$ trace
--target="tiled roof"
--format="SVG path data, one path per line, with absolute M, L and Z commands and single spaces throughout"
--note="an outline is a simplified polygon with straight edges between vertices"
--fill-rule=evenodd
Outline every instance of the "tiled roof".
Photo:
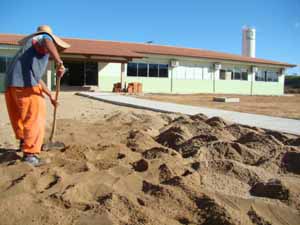
M 261 64 L 276 65 L 286 67 L 293 67 L 297 65 L 295 65 L 283 62 L 279 62 L 265 59 L 247 57 L 239 55 L 205 50 L 199 49 L 165 46 L 150 44 L 131 43 L 125 42 L 108 41 L 98 40 L 92 40 L 69 38 L 62 38 L 68 43 L 72 46 L 64 52 L 70 54 L 94 55 L 99 56 L 125 57 L 128 58 L 142 58 L 144 54 L 154 54 L 174 56 L 201 58 L 216 60 L 216 62 L 219 60 L 225 60 L 243 62 L 251 63 L 256 64 Z M 0 44 L 17 45 L 19 40 L 23 38 L 25 35 L 5 34 L 0 34 Z

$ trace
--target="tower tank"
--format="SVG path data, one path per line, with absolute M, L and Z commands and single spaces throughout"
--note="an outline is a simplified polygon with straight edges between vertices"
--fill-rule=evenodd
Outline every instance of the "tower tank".
M 243 27 L 242 32 L 242 55 L 244 56 L 253 57 L 253 58 L 255 57 L 256 47 L 256 30 L 253 28 L 246 26 L 247 27 Z

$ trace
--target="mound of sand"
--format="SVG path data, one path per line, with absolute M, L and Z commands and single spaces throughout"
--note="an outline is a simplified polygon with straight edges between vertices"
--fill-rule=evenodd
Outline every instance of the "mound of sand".
M 201 114 L 193 116 L 174 115 L 116 111 L 93 122 L 83 122 L 82 120 L 62 119 L 58 121 L 57 139 L 66 143 L 68 147 L 61 151 L 43 152 L 41 156 L 50 160 L 50 164 L 35 168 L 21 162 L 21 155 L 13 150 L 1 149 L 0 154 L 0 224 L 11 225 L 23 224 L 102 225 L 183 225 L 200 225 L 275 224 L 296 225 L 300 224 L 300 156 L 299 137 L 237 124 L 231 124 L 217 117 L 209 118 Z

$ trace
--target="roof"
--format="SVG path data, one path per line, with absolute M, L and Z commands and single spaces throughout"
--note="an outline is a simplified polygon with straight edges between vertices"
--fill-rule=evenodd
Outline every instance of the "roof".
M 297 66 L 292 64 L 264 59 L 248 57 L 239 55 L 199 49 L 178 47 L 149 44 L 134 43 L 111 41 L 97 40 L 93 40 L 70 38 L 61 38 L 66 42 L 71 44 L 71 47 L 63 53 L 72 54 L 90 55 L 101 56 L 122 57 L 129 58 L 143 58 L 145 54 L 155 54 L 164 55 L 185 57 L 202 58 L 216 60 L 225 60 L 243 62 L 251 63 L 256 64 L 263 64 L 280 66 L 287 67 L 293 67 Z M 24 37 L 24 35 L 8 34 L 0 34 L 0 44 L 18 45 L 18 41 Z

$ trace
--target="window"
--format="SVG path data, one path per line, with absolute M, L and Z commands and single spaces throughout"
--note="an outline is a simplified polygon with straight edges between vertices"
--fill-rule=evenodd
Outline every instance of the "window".
M 139 63 L 138 66 L 138 76 L 141 77 L 147 77 L 148 75 L 148 64 L 143 63 Z
M 10 63 L 13 59 L 13 57 L 9 56 L 0 56 L 0 73 L 5 73 Z
M 149 77 L 159 78 L 157 77 L 163 78 L 168 77 L 168 64 L 156 64 L 138 63 L 128 63 L 127 68 L 127 76 Z
M 13 57 L 7 57 L 7 68 L 13 60 Z
M 266 73 L 267 81 L 272 82 L 278 82 L 278 73 L 273 71 L 267 71 Z
M 248 78 L 248 74 L 247 70 L 245 70 L 243 71 L 242 69 L 242 73 L 241 77 L 242 75 L 241 80 L 246 80 L 247 82 Z
M 202 80 L 203 79 L 202 75 L 203 69 L 202 67 L 195 67 L 194 70 L 194 79 L 197 80 Z
M 192 66 L 188 66 L 186 67 L 185 68 L 185 76 L 186 80 L 194 80 L 194 70 Z
M 227 70 L 221 69 L 220 72 L 220 80 L 229 80 L 233 79 L 233 71 L 231 70 Z
M 149 77 L 158 77 L 159 75 L 159 65 L 157 64 L 149 64 Z
M 258 81 L 266 81 L 266 72 L 261 70 L 257 71 L 259 72 L 256 72 L 255 76 L 255 80 Z
M 233 75 L 233 80 L 241 80 L 241 70 L 237 69 L 235 69 Z
M 225 77 L 226 71 L 222 69 L 220 71 L 220 80 L 225 80 Z
M 135 63 L 128 63 L 127 68 L 127 76 L 137 76 L 137 64 Z
M 162 77 L 167 78 L 168 76 L 168 64 L 160 64 L 159 67 L 159 77 Z
M 180 66 L 173 69 L 175 70 L 173 74 L 175 79 L 182 80 L 186 79 L 185 78 L 185 68 L 182 66 Z
M 5 73 L 6 71 L 6 57 L 4 56 L 0 56 L 0 73 Z
M 278 82 L 278 72 L 273 71 L 259 70 L 260 71 L 256 72 L 255 76 L 255 80 L 257 81 L 274 82 Z
M 212 78 L 211 74 L 211 70 L 207 67 L 203 67 L 203 80 L 211 80 Z

